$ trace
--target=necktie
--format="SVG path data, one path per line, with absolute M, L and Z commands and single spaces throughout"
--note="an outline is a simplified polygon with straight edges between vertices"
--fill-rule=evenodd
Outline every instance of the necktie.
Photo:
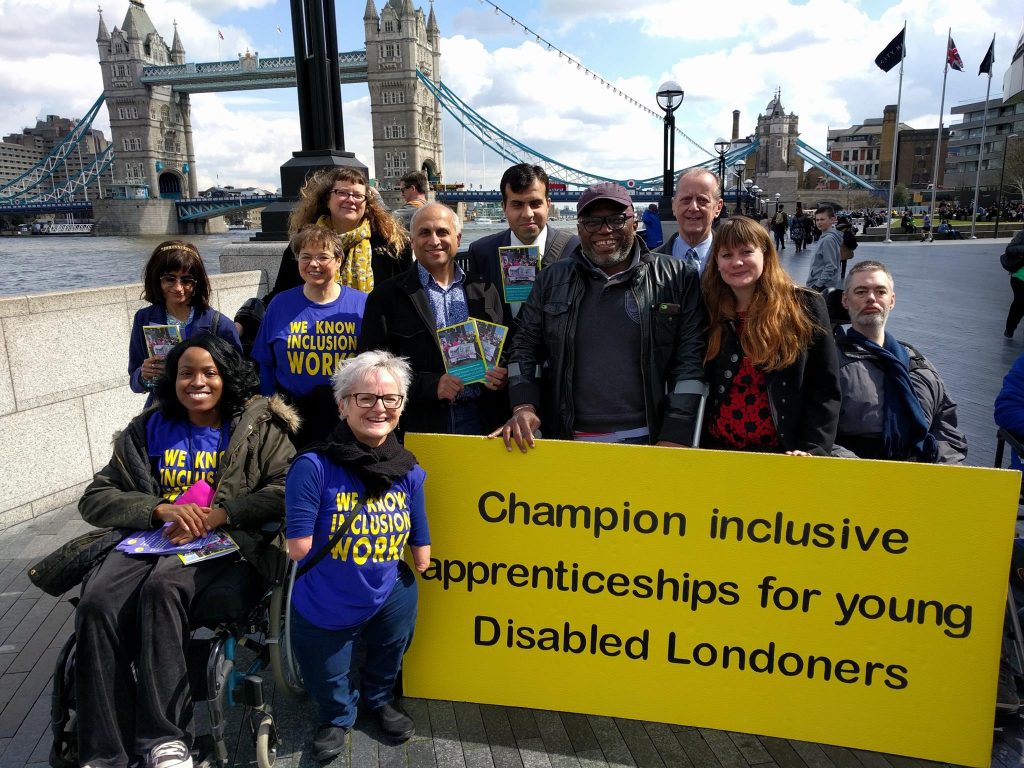
M 685 255 L 685 261 L 693 265 L 698 271 L 700 267 L 700 262 L 699 257 L 697 253 L 694 248 L 689 248 Z

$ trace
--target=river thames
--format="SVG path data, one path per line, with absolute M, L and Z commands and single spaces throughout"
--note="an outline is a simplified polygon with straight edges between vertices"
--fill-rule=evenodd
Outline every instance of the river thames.
M 144 265 L 156 245 L 165 240 L 179 237 L 196 245 L 202 255 L 209 274 L 220 273 L 219 257 L 223 249 L 231 243 L 246 242 L 255 233 L 248 231 L 231 231 L 223 234 L 209 235 L 110 237 L 76 236 L 42 236 L 28 235 L 0 237 L 0 296 L 31 294 L 141 282 Z M 463 248 L 477 239 L 504 229 L 504 225 L 467 223 L 464 228 L 462 243 Z M 550 224 L 554 227 L 575 229 L 575 220 L 560 220 Z

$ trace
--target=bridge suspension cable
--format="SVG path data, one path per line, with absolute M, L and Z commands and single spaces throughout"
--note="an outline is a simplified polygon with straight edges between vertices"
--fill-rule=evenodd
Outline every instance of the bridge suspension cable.
M 58 199 L 55 195 L 56 190 L 41 195 L 29 196 L 28 193 L 43 183 L 54 178 L 57 171 L 65 165 L 68 157 L 79 145 L 85 137 L 105 98 L 102 93 L 86 114 L 50 153 L 35 166 L 13 180 L 0 187 L 0 202 L 14 202 L 18 200 L 35 200 L 49 195 L 51 199 Z M 80 184 L 72 184 L 71 180 L 60 189 L 74 187 L 74 190 L 89 183 L 95 176 Z M 113 152 L 101 153 L 108 156 L 105 166 L 99 173 L 103 172 L 113 159 Z M 98 159 L 90 168 L 98 168 Z M 82 175 L 81 173 L 76 176 L 76 182 Z M 71 194 L 67 190 L 63 194 Z
M 478 113 L 442 82 L 435 82 L 418 70 L 417 75 L 446 111 L 464 128 L 487 147 L 506 160 L 513 163 L 530 162 L 544 166 L 552 180 L 580 187 L 586 187 L 598 182 L 611 181 L 624 184 L 625 180 L 619 180 L 587 172 L 562 163 L 527 146 L 499 128 Z M 640 189 L 660 186 L 662 179 L 661 175 L 635 181 L 635 186 Z
M 612 92 L 637 108 L 661 121 L 665 116 L 650 108 L 620 89 L 605 78 L 585 65 L 578 59 L 570 55 L 510 14 L 491 0 L 479 0 L 493 8 L 496 14 L 505 16 L 513 25 L 519 27 L 526 35 L 534 38 L 536 42 L 545 46 L 547 50 L 556 52 L 560 59 L 564 59 L 570 64 L 575 64 L 577 69 L 599 82 Z M 700 151 L 716 159 L 715 155 L 685 133 L 680 128 L 676 127 L 675 132 Z

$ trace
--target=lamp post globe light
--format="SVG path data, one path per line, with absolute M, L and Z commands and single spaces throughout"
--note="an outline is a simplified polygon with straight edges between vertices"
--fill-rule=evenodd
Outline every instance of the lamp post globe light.
M 1003 156 L 1002 161 L 996 199 L 996 216 L 993 237 L 997 239 L 998 235 L 1002 206 L 1002 194 L 1005 170 L 1009 155 L 1010 147 L 1010 141 L 1018 138 L 1018 134 L 1012 132 L 1004 140 Z
M 743 179 L 744 202 L 746 203 L 747 215 L 751 215 L 754 211 L 754 207 L 750 202 L 753 198 L 755 194 L 749 190 L 755 185 L 753 179 Z
M 672 80 L 663 82 L 656 93 L 657 102 L 659 106 L 665 113 L 664 122 L 664 134 L 663 191 L 662 198 L 659 204 L 659 218 L 663 221 L 675 220 L 671 210 L 671 202 L 673 194 L 674 172 L 674 138 L 675 126 L 674 113 L 684 100 L 684 92 L 678 83 Z
M 723 192 L 726 185 L 725 172 L 726 165 L 725 160 L 725 154 L 730 146 L 730 142 L 723 138 L 718 138 L 715 142 L 714 146 L 718 156 L 719 179 Z
M 775 213 L 778 213 L 780 204 L 781 193 L 778 192 L 774 194 L 775 208 Z
M 739 215 L 742 211 L 741 202 L 741 185 L 743 181 L 743 172 L 745 169 L 745 162 L 741 161 L 734 162 L 733 169 L 736 176 L 736 190 L 735 213 Z
M 753 196 L 753 206 L 755 217 L 760 219 L 760 195 L 762 191 L 758 185 L 754 184 L 750 191 Z

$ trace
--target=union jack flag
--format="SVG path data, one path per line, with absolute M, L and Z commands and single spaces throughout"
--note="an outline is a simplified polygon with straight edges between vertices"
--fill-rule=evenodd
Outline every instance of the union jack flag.
M 218 30 L 218 35 L 221 41 L 225 39 L 223 34 L 221 30 Z
M 964 71 L 964 66 L 963 62 L 958 52 L 954 42 L 950 36 L 948 40 L 947 59 L 947 63 L 949 67 L 958 71 Z

